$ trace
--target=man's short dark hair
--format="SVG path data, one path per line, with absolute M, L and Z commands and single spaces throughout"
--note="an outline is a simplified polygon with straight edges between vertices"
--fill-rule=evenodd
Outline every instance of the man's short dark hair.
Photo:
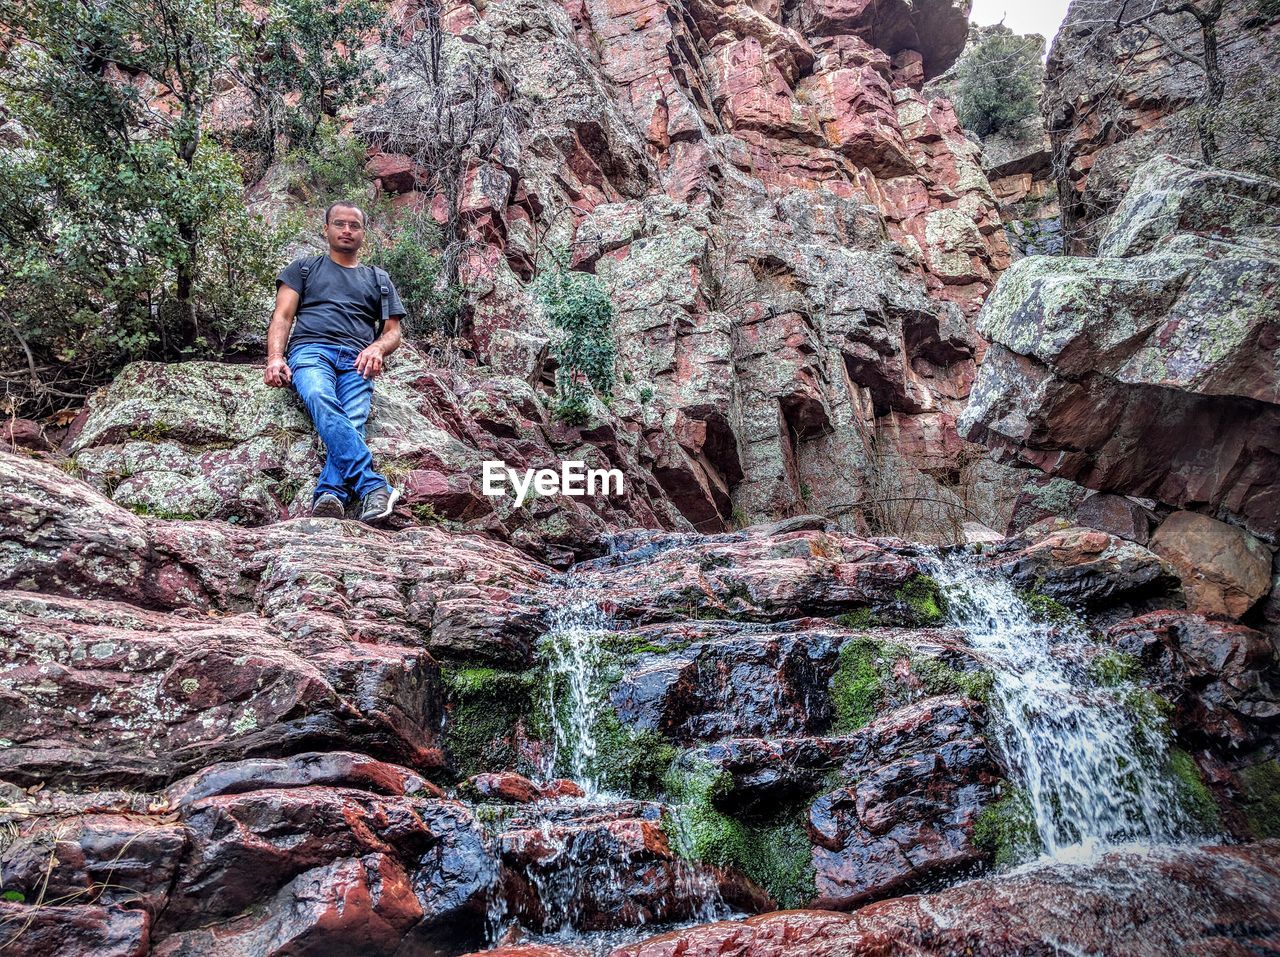
M 327 226 L 330 222 L 331 212 L 336 208 L 348 208 L 353 209 L 359 212 L 361 216 L 361 226 L 367 225 L 367 218 L 363 209 L 358 205 L 353 202 L 347 201 L 338 201 L 331 204 L 326 208 L 324 221 Z

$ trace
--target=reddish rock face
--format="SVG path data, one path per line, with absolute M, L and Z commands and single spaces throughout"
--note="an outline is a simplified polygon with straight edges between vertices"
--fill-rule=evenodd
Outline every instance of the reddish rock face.
M 905 892 L 944 875 L 955 874 L 986 861 L 988 854 L 971 841 L 978 812 L 995 800 L 1001 774 L 981 733 L 981 712 L 977 703 L 954 698 L 935 698 L 890 714 L 865 728 L 838 773 L 846 785 L 817 798 L 809 810 L 808 827 L 816 876 L 816 907 L 847 909 L 862 902 Z
M 1151 514 L 1147 509 L 1125 497 L 1100 493 L 1086 497 L 1074 511 L 1077 523 L 1086 527 L 1097 529 L 1144 546 L 1148 544 L 1150 538 Z
M 947 891 L 876 903 L 849 915 L 803 910 L 764 915 L 740 922 L 711 924 L 675 932 L 614 950 L 610 957 L 722 957 L 727 954 L 749 954 L 755 957 L 904 957 L 971 952 L 998 957 L 1055 952 L 1063 948 L 1149 957 L 1182 951 L 1242 954 L 1267 945 L 1280 934 L 1280 873 L 1275 866 L 1280 847 L 1273 841 L 1255 845 L 1161 850 L 1149 856 L 1112 854 L 1090 865 L 1052 865 L 1016 875 L 969 882 Z
M 1222 614 L 1239 619 L 1271 588 L 1272 550 L 1245 531 L 1196 513 L 1176 512 L 1161 524 L 1151 542 L 1151 549 L 1178 570 L 1191 610 L 1209 614 Z
M 147 957 L 150 920 L 145 911 L 114 906 L 45 906 L 36 911 L 16 903 L 0 902 L 0 946 L 31 957 Z

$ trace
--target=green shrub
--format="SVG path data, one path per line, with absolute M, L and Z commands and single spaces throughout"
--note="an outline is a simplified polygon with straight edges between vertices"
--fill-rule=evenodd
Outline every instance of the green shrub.
M 343 135 L 332 120 L 325 119 L 320 121 L 314 136 L 289 151 L 284 158 L 290 167 L 289 187 L 291 191 L 326 207 L 331 202 L 350 199 L 361 194 L 370 182 L 365 170 L 366 152 L 365 144 L 357 138 Z
M 601 280 L 592 274 L 570 271 L 567 265 L 567 253 L 559 251 L 551 268 L 543 272 L 534 282 L 534 292 L 546 315 L 559 334 L 555 345 L 559 366 L 557 370 L 557 417 L 572 424 L 584 424 L 589 417 L 589 398 L 593 390 L 606 400 L 611 397 L 615 379 L 616 354 L 612 328 L 615 316 L 614 306 Z
M 462 300 L 461 290 L 446 280 L 441 257 L 441 231 L 425 208 L 404 213 L 397 221 L 385 239 L 374 240 L 367 261 L 384 268 L 392 279 L 406 309 L 405 321 L 407 329 L 419 337 L 427 337 L 437 334 L 450 338 L 458 337 Z
M 1037 36 L 1017 36 L 1004 27 L 994 29 L 963 53 L 954 70 L 953 96 L 958 118 L 965 128 L 983 137 L 1008 128 L 1036 114 L 1038 107 L 1038 94 L 1043 73 L 1041 58 L 1044 40 Z

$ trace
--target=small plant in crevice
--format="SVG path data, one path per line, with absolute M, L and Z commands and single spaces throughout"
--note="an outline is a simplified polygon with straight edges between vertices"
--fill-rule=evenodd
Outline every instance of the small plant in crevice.
M 552 267 L 538 276 L 533 285 L 534 294 L 557 333 L 555 348 L 559 365 L 556 372 L 556 404 L 553 411 L 556 417 L 570 424 L 579 425 L 589 420 L 589 400 L 594 393 L 606 401 L 612 398 L 615 376 L 616 350 L 613 336 L 614 306 L 601 280 L 592 274 L 573 271 L 568 268 L 567 251 L 561 249 L 556 255 Z

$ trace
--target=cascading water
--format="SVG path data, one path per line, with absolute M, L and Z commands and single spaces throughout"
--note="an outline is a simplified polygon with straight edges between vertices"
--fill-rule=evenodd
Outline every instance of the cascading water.
M 548 631 L 541 644 L 547 665 L 546 705 L 555 731 L 554 749 L 548 756 L 542 771 L 549 778 L 559 769 L 581 785 L 589 798 L 597 796 L 601 789 L 596 759 L 597 755 L 596 729 L 604 704 L 600 693 L 601 673 L 605 658 L 601 640 L 612 631 L 612 623 L 589 591 L 567 586 L 564 601 L 552 612 Z
M 994 728 L 997 742 L 1026 787 L 1038 835 L 1047 856 L 1060 860 L 1079 859 L 1116 846 L 1176 843 L 1194 838 L 1196 826 L 1180 805 L 1179 796 L 1167 772 L 1169 754 L 1163 718 L 1138 687 L 1126 680 L 1098 681 L 1083 663 L 1096 658 L 1097 650 L 1082 627 L 1069 621 L 1050 625 L 1039 621 L 1008 580 L 981 572 L 958 557 L 936 563 L 934 572 L 948 599 L 951 616 L 994 673 Z
M 584 790 L 584 796 L 535 805 L 505 821 L 504 826 L 534 834 L 532 840 L 540 846 L 539 863 L 522 874 L 537 898 L 541 932 L 523 937 L 529 943 L 569 944 L 600 955 L 654 931 L 637 925 L 606 932 L 583 932 L 581 920 L 598 910 L 600 900 L 624 901 L 635 880 L 635 863 L 626 847 L 610 853 L 609 821 L 659 814 L 658 803 L 633 800 L 608 791 L 597 735 L 607 708 L 607 668 L 616 660 L 610 649 L 617 627 L 601 609 L 599 593 L 581 586 L 570 577 L 564 584 L 561 600 L 550 615 L 547 631 L 537 646 L 547 674 L 541 708 L 554 737 L 538 768 L 543 780 L 567 775 Z M 717 882 L 705 871 L 677 860 L 668 864 L 669 890 L 659 896 L 655 909 L 681 913 L 684 919 L 667 927 L 718 920 L 733 913 L 724 903 Z M 500 907 L 491 915 L 491 940 L 497 940 L 512 924 L 511 916 Z

